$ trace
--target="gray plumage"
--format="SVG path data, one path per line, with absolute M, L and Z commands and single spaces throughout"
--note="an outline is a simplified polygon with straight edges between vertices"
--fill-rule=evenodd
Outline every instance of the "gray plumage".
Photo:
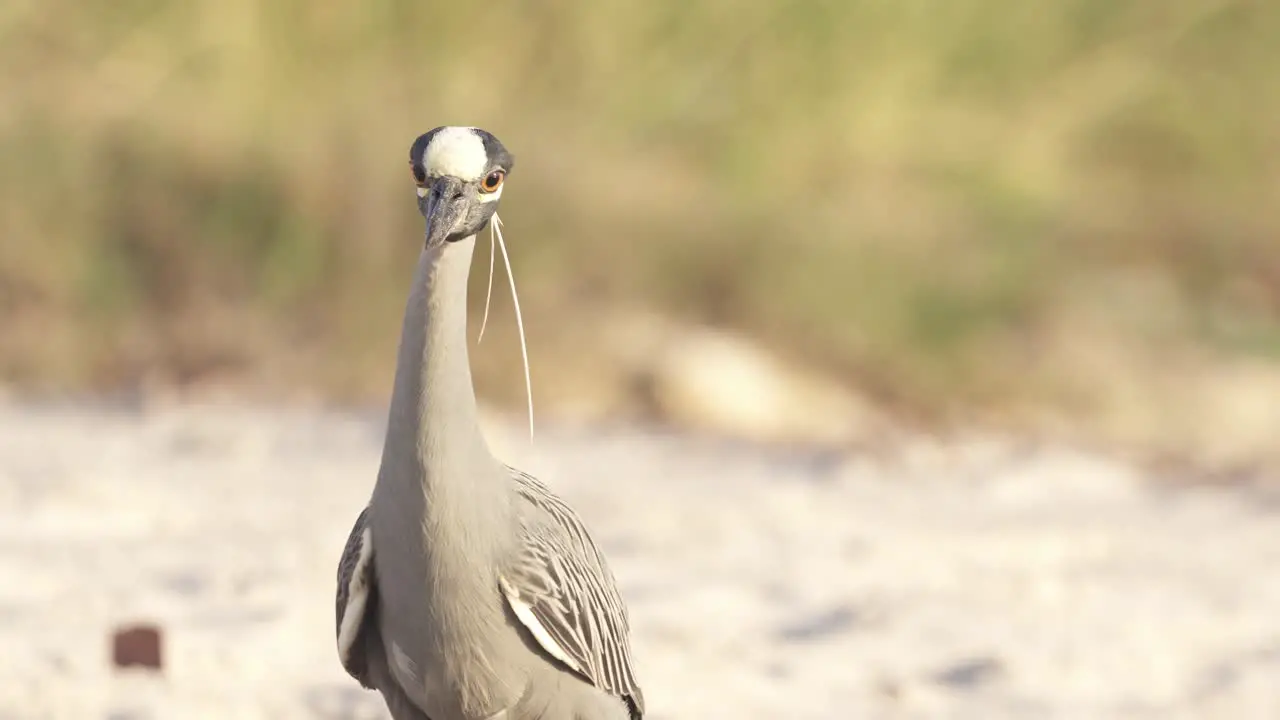
M 513 159 L 493 135 L 474 128 L 437 128 L 414 141 L 410 162 L 427 228 L 406 310 L 382 461 L 370 503 L 357 517 L 338 566 L 336 618 L 339 657 L 345 670 L 365 688 L 379 690 L 395 720 L 641 720 L 645 706 L 631 660 L 627 611 L 605 559 L 576 513 L 538 480 L 495 459 L 480 430 L 466 347 L 466 284 L 476 233 L 492 219 Z

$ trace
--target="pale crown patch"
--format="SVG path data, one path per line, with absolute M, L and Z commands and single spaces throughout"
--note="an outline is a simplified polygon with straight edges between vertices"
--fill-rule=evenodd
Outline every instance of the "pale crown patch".
M 481 179 L 488 167 L 489 161 L 483 141 L 470 127 L 446 127 L 435 134 L 424 151 L 423 166 L 429 177 L 451 176 L 467 181 L 475 181 Z

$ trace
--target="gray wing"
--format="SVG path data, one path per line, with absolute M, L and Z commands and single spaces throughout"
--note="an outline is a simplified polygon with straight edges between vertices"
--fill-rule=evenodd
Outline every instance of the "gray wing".
M 639 719 L 644 713 L 643 696 L 635 677 L 630 650 L 628 613 L 608 565 L 575 512 L 537 479 L 512 467 L 510 471 L 518 494 L 525 503 L 524 542 L 519 561 L 501 577 L 503 593 L 516 616 L 534 637 L 543 650 L 594 685 L 624 699 L 630 705 L 632 717 Z
M 369 510 L 367 506 L 358 516 L 350 533 L 338 566 L 336 597 L 336 629 L 339 658 L 344 669 L 365 688 L 373 689 L 366 654 L 366 636 L 373 624 L 371 620 L 377 605 L 374 571 L 372 537 L 367 521 Z

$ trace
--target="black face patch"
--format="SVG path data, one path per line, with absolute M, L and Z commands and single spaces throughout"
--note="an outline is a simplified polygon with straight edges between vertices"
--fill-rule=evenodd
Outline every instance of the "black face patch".
M 437 127 L 423 134 L 416 138 L 411 147 L 409 160 L 414 178 L 418 184 L 424 183 L 426 179 L 426 170 L 423 166 L 423 158 L 427 147 L 436 134 L 444 128 L 442 127 Z
M 492 134 L 482 129 L 477 128 L 472 131 L 481 138 L 491 167 L 500 167 L 510 173 L 514 164 L 514 158 L 501 142 Z

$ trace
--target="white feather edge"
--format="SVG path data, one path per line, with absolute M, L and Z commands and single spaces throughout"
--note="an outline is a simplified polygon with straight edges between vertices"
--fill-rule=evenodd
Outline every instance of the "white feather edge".
M 348 580 L 347 601 L 343 609 L 338 635 L 338 647 L 339 655 L 345 665 L 362 623 L 368 598 L 367 575 L 366 569 L 372 553 L 372 542 L 371 529 L 366 527 L 362 532 L 357 561 Z
M 541 647 L 558 660 L 577 672 L 583 672 L 581 666 L 566 653 L 554 640 L 542 624 L 533 613 L 531 606 L 522 599 L 519 592 L 505 578 L 500 576 L 499 583 L 504 595 L 516 616 L 534 637 Z

